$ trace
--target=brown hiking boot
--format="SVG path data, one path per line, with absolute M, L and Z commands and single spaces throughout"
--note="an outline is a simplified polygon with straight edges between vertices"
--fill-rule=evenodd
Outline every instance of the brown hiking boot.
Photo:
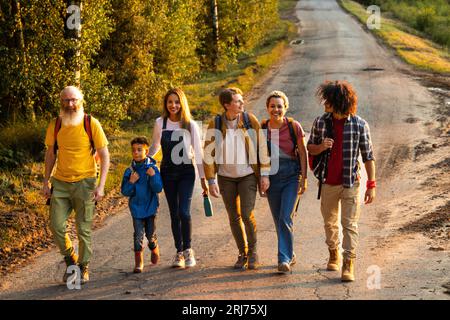
M 77 265 L 78 261 L 78 256 L 74 253 L 70 256 L 66 256 L 65 255 L 64 260 L 66 264 L 66 268 L 65 272 L 63 276 L 63 281 L 66 285 L 68 278 L 74 273 L 69 273 L 68 270 L 70 266 L 72 266 Z
M 344 282 L 353 281 L 355 280 L 354 273 L 354 259 L 350 258 L 345 258 L 343 264 L 342 269 L 342 273 L 341 280 Z
M 81 284 L 85 284 L 90 281 L 89 276 L 88 265 L 80 265 L 81 277 Z
M 151 263 L 153 264 L 157 264 L 159 260 L 160 256 L 159 249 L 159 245 L 155 245 L 157 246 L 153 249 L 151 249 Z
M 259 258 L 256 252 L 251 252 L 253 253 L 249 253 L 248 258 L 248 269 L 250 269 L 254 270 L 258 268 L 260 264 L 259 262 Z
M 238 258 L 234 266 L 235 269 L 246 269 L 248 265 L 248 260 L 247 256 L 243 253 L 240 253 L 238 256 Z
M 332 271 L 338 271 L 339 269 L 340 262 L 341 258 L 339 251 L 339 249 L 335 249 L 331 250 L 329 248 L 329 253 L 330 255 L 329 260 L 327 266 L 327 270 Z
M 136 252 L 135 253 L 135 267 L 133 271 L 135 273 L 141 273 L 143 270 L 143 264 L 144 266 L 143 257 L 143 251 L 138 251 Z

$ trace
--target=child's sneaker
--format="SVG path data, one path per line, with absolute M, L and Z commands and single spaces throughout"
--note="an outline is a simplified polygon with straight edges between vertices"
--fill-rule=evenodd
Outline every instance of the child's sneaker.
M 185 266 L 188 267 L 194 267 L 196 264 L 196 260 L 194 256 L 194 251 L 190 248 L 188 249 L 187 249 L 183 252 L 185 260 Z
M 160 256 L 159 249 L 159 245 L 155 245 L 157 246 L 153 249 L 151 249 L 151 260 L 152 264 L 157 264 L 159 260 Z
M 185 268 L 185 259 L 183 253 L 184 252 L 177 252 L 177 253 L 174 258 L 174 260 L 172 264 L 172 267 L 179 268 Z

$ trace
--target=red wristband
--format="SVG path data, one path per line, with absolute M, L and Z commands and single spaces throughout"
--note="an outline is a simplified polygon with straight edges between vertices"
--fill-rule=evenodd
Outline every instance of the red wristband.
M 376 181 L 374 180 L 368 180 L 366 184 L 366 188 L 369 189 L 377 188 L 376 187 Z

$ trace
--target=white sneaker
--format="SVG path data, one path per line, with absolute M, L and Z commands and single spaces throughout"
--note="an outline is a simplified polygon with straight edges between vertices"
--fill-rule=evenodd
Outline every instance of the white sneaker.
M 184 252 L 177 252 L 177 253 L 174 258 L 172 265 L 172 267 L 179 268 L 185 268 L 185 259 L 183 253 Z
M 185 260 L 185 266 L 188 267 L 194 267 L 196 264 L 196 260 L 194 256 L 194 251 L 190 248 L 188 249 L 187 249 L 183 252 Z
M 286 262 L 283 262 L 278 264 L 278 272 L 281 273 L 286 273 L 291 271 L 290 264 Z

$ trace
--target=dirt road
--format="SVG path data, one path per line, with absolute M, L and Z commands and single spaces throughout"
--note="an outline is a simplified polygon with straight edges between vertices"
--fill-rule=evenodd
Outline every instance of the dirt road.
M 256 215 L 258 230 L 259 253 L 263 266 L 257 271 L 236 271 L 232 269 L 237 253 L 221 200 L 214 201 L 215 216 L 208 218 L 203 215 L 200 187 L 196 185 L 196 192 L 193 202 L 193 246 L 198 259 L 198 266 L 188 270 L 175 270 L 169 267 L 175 251 L 172 240 L 167 204 L 163 197 L 158 223 L 158 233 L 162 252 L 161 263 L 156 266 L 146 266 L 144 274 L 133 275 L 132 225 L 128 210 L 112 217 L 104 227 L 94 233 L 94 256 L 91 265 L 91 282 L 78 290 L 68 290 L 60 281 L 64 267 L 59 254 L 54 250 L 42 254 L 20 271 L 1 279 L 0 299 L 277 299 L 450 299 L 442 285 L 449 281 L 450 261 L 448 251 L 448 204 L 444 212 L 444 223 L 427 230 L 420 229 L 428 222 L 435 222 L 436 208 L 447 205 L 449 185 L 448 168 L 448 137 L 441 133 L 446 120 L 435 115 L 436 107 L 449 102 L 440 99 L 410 75 L 404 73 L 405 66 L 396 59 L 390 51 L 382 47 L 332 0 L 314 1 L 302 0 L 297 6 L 297 15 L 300 21 L 300 37 L 305 43 L 293 47 L 269 78 L 255 88 L 249 95 L 247 109 L 252 110 L 260 119 L 266 116 L 264 102 L 267 93 L 276 88 L 285 91 L 290 99 L 290 115 L 299 120 L 308 134 L 313 120 L 322 109 L 314 98 L 315 87 L 325 79 L 345 79 L 353 83 L 359 95 L 359 114 L 370 123 L 377 161 L 378 194 L 375 203 L 369 206 L 363 205 L 360 223 L 360 242 L 356 267 L 356 282 L 348 284 L 341 283 L 339 273 L 325 271 L 324 267 L 328 256 L 314 178 L 310 173 L 310 188 L 302 199 L 298 215 L 295 219 L 295 250 L 298 260 L 292 274 L 280 275 L 276 273 L 277 254 L 275 230 L 266 199 L 257 199 Z M 380 289 L 372 281 L 379 271 Z

